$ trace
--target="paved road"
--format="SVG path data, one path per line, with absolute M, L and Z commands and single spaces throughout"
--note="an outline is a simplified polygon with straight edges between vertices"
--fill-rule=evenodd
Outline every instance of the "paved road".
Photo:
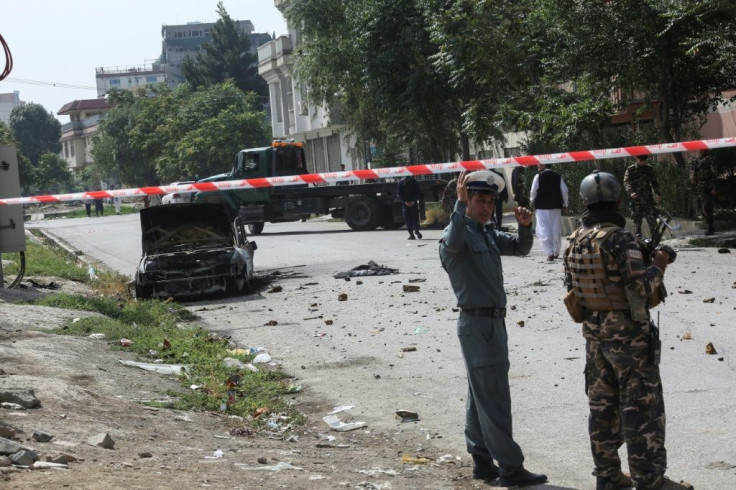
M 351 233 L 343 223 L 313 222 L 267 225 L 264 235 L 254 237 L 259 246 L 256 256 L 257 273 L 266 276 L 278 269 L 281 275 L 269 277 L 284 288 L 281 293 L 260 292 L 239 298 L 216 298 L 188 304 L 211 329 L 229 334 L 242 346 L 262 346 L 306 388 L 297 400 L 325 413 L 336 405 L 356 405 L 349 413 L 373 428 L 416 433 L 417 446 L 406 450 L 424 449 L 427 456 L 465 455 L 462 428 L 466 381 L 454 328 L 453 296 L 436 255 L 440 230 L 427 230 L 423 241 L 408 242 L 404 230 Z M 735 254 L 718 254 L 715 249 L 684 249 L 665 277 L 671 296 L 660 309 L 663 346 L 662 374 L 667 405 L 669 473 L 675 479 L 686 478 L 699 489 L 736 488 L 736 297 Z M 508 322 L 515 435 L 524 450 L 530 470 L 547 472 L 551 483 L 543 488 L 590 488 L 594 485 L 586 432 L 587 420 L 586 399 L 583 389 L 584 343 L 578 327 L 568 319 L 562 305 L 561 262 L 547 263 L 538 243 L 527 258 L 503 258 L 510 309 Z M 51 232 L 121 272 L 131 276 L 140 255 L 137 215 L 41 223 Z M 355 279 L 349 282 L 333 279 L 332 274 L 371 261 L 401 270 L 398 275 Z M 396 409 L 418 410 L 422 421 L 416 424 L 399 424 L 392 415 Z M 421 288 L 420 293 L 403 293 L 401 286 L 414 279 Z M 708 341 L 715 345 L 719 355 L 704 354 Z M 400 352 L 403 347 L 417 347 L 415 352 Z M 348 295 L 347 302 L 336 299 L 341 292 Z M 702 300 L 714 296 L 713 304 Z M 677 293 L 687 288 L 692 294 Z

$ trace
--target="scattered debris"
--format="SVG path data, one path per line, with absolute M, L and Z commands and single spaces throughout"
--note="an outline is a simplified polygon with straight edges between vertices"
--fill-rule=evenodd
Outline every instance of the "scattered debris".
M 410 346 L 408 347 L 403 347 L 401 350 L 401 352 L 414 352 L 418 349 L 414 346 Z
M 267 363 L 271 361 L 271 357 L 268 353 L 264 352 L 262 352 L 255 357 L 252 362 L 255 364 L 260 363 Z
M 729 248 L 719 248 L 718 251 L 719 254 L 724 254 L 731 253 Z
M 412 278 L 414 279 L 409 279 L 408 283 L 426 282 L 426 279 L 422 278 Z
M 264 326 L 274 326 L 278 325 L 278 322 L 275 320 L 271 320 L 264 324 Z
M 396 476 L 399 474 L 394 470 L 386 470 L 378 468 L 373 468 L 375 469 L 367 470 L 358 470 L 356 471 L 357 473 L 364 474 L 368 476 L 374 476 L 378 474 L 384 474 L 388 476 Z
M 710 341 L 709 343 L 707 343 L 705 350 L 706 354 L 713 355 L 717 355 L 717 352 L 714 346 Z
M 124 338 L 121 338 L 120 341 L 120 345 L 123 347 L 128 347 L 132 345 L 132 340 Z
M 371 260 L 366 264 L 358 266 L 346 272 L 338 272 L 332 275 L 336 279 L 343 279 L 351 277 L 364 276 L 377 276 L 395 274 L 399 272 L 398 269 L 394 269 L 379 265 Z
M 676 291 L 680 294 L 692 294 L 692 291 L 687 289 L 679 289 Z
M 690 340 L 692 339 L 692 335 L 691 332 L 687 331 L 686 332 L 685 331 L 681 337 L 681 340 Z
M 403 285 L 402 287 L 404 292 L 418 292 L 420 291 L 420 287 L 415 285 Z
M 115 444 L 114 440 L 111 437 L 108 433 L 101 433 L 93 436 L 89 438 L 87 442 L 91 445 L 101 447 L 105 449 L 113 449 Z
M 267 292 L 270 293 L 277 293 L 282 292 L 283 289 L 282 286 L 274 286 Z
M 333 325 L 333 320 L 325 320 L 324 323 L 329 326 L 332 325 Z
M 329 425 L 331 429 L 339 432 L 343 432 L 350 431 L 364 427 L 367 425 L 365 422 L 357 422 L 345 423 L 338 419 L 336 415 L 328 415 L 323 417 L 323 421 Z
M 407 464 L 428 464 L 432 462 L 430 459 L 422 457 L 412 457 L 405 454 L 403 455 L 402 456 L 402 463 Z
M 351 409 L 355 407 L 352 405 L 345 405 L 347 406 L 342 406 L 334 407 L 332 411 L 328 412 L 328 415 L 332 415 L 345 411 L 346 411 Z M 330 436 L 328 437 L 333 437 L 334 439 L 334 436 Z
M 38 430 L 34 430 L 31 437 L 34 441 L 41 442 L 48 442 L 52 440 L 54 436 Z
M 348 297 L 349 296 L 345 293 L 340 293 L 338 297 L 338 301 L 346 301 Z
M 518 326 L 523 328 L 524 326 L 525 328 L 525 321 L 523 320 L 521 320 L 517 322 L 517 324 Z
M 285 462 L 279 462 L 275 465 L 269 466 L 258 466 L 254 467 L 243 464 L 235 464 L 239 467 L 244 470 L 257 470 L 272 471 L 274 472 L 284 470 L 288 470 L 303 471 L 303 468 L 294 466 L 289 463 Z
M 129 360 L 118 360 L 121 364 L 132 367 L 136 367 L 148 371 L 156 372 L 160 374 L 171 374 L 176 375 L 181 374 L 182 371 L 186 371 L 190 368 L 186 365 L 178 364 L 166 364 L 146 363 Z
M 417 412 L 406 410 L 396 410 L 396 416 L 403 422 L 415 422 L 420 420 Z
M 707 298 L 703 299 L 703 303 L 713 303 L 715 302 L 715 298 L 713 297 L 709 297 L 711 298 Z

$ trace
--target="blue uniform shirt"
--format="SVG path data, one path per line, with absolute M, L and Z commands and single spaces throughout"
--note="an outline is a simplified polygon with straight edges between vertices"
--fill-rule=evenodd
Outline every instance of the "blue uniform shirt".
M 439 252 L 441 261 L 448 274 L 454 292 L 457 298 L 457 306 L 464 308 L 479 308 L 494 307 L 501 308 L 506 306 L 506 296 L 504 288 L 501 255 L 527 255 L 531 249 L 533 241 L 531 226 L 520 226 L 518 235 L 498 231 L 479 223 L 465 214 L 467 203 L 463 201 L 457 201 L 448 226 L 445 229 L 441 239 Z

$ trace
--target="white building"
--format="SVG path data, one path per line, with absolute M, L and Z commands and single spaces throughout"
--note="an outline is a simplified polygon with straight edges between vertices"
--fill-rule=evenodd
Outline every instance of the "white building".
M 149 65 L 145 65 L 106 67 L 100 67 L 96 68 L 96 84 L 98 97 L 103 97 L 113 88 L 127 90 L 135 89 L 146 85 L 166 82 L 166 65 L 159 63 L 154 63 Z
M 304 142 L 310 172 L 338 171 L 341 164 L 345 164 L 347 171 L 363 167 L 357 153 L 354 140 L 347 143 L 341 132 L 345 127 L 338 108 L 310 105 L 307 88 L 299 86 L 292 76 L 292 55 L 293 47 L 298 40 L 298 30 L 288 25 L 289 33 L 258 47 L 258 73 L 268 82 L 271 111 L 271 120 L 274 138 L 286 138 Z M 282 0 L 275 0 L 274 5 L 279 8 L 286 3 Z
M 21 102 L 19 96 L 19 91 L 15 91 L 12 93 L 0 93 L 0 121 L 4 122 L 7 125 L 9 125 L 10 114 L 14 108 L 20 106 Z
M 91 155 L 92 143 L 92 137 L 97 134 L 100 122 L 111 107 L 105 98 L 77 100 L 66 104 L 58 111 L 58 115 L 69 115 L 70 122 L 62 125 L 62 132 L 60 142 L 62 147 L 60 155 L 67 163 L 70 170 L 77 171 L 94 163 Z

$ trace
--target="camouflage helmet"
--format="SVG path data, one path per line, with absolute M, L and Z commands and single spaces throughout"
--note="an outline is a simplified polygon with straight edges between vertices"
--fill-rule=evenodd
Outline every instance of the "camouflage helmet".
M 476 171 L 469 174 L 466 183 L 467 190 L 471 192 L 497 195 L 503 191 L 505 187 L 505 179 L 500 175 L 492 171 L 485 170 L 483 171 Z
M 618 202 L 620 194 L 621 188 L 616 178 L 613 174 L 606 172 L 599 172 L 597 170 L 587 176 L 581 181 L 580 190 L 580 194 L 584 205 L 587 206 L 602 202 Z

